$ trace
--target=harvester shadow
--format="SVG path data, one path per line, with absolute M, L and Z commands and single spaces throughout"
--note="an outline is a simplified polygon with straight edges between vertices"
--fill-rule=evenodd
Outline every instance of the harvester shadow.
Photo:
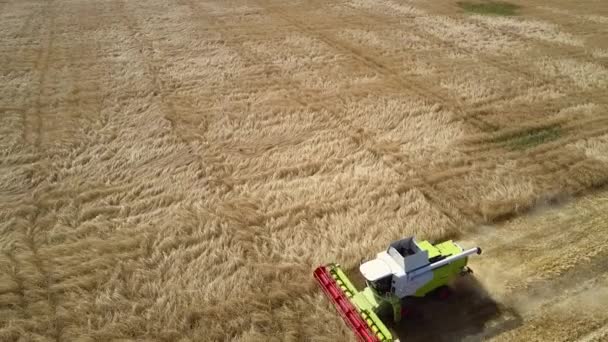
M 388 323 L 390 328 L 401 341 L 482 341 L 522 325 L 522 318 L 517 312 L 495 301 L 472 275 L 460 279 L 450 287 L 450 297 L 443 299 L 431 294 L 425 298 L 414 299 L 407 303 L 410 314 L 398 323 Z

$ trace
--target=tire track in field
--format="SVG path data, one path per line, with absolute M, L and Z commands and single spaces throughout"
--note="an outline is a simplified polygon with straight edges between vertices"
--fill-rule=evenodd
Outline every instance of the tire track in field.
M 16 290 L 20 297 L 19 304 L 25 315 L 30 318 L 34 316 L 46 327 L 45 335 L 56 341 L 61 341 L 63 322 L 58 314 L 59 298 L 57 293 L 51 288 L 54 284 L 49 265 L 53 262 L 43 257 L 40 250 L 44 244 L 40 241 L 46 239 L 46 232 L 40 219 L 46 212 L 35 202 L 26 211 L 22 218 L 12 221 L 13 237 L 11 249 L 3 251 L 8 258 L 14 268 L 13 278 L 17 285 Z M 35 302 L 36 308 L 32 315 L 32 306 Z M 50 223 L 45 219 L 45 224 Z
M 43 239 L 44 229 L 39 220 L 44 211 L 34 199 L 34 205 L 24 211 L 19 219 L 13 221 L 15 242 L 22 249 L 4 251 L 14 270 L 13 278 L 17 285 L 20 306 L 24 314 L 31 317 L 29 302 L 36 302 L 38 306 L 37 311 L 43 310 L 45 314 L 38 314 L 38 319 L 42 319 L 47 325 L 46 336 L 60 342 L 63 328 L 63 324 L 58 315 L 58 298 L 55 292 L 51 289 L 52 285 L 51 275 L 48 268 L 49 261 L 42 258 L 39 251 L 41 246 L 39 240 Z M 55 1 L 49 0 L 43 10 L 39 36 L 41 40 L 33 67 L 38 73 L 38 89 L 34 94 L 33 108 L 25 114 L 22 140 L 37 149 L 41 149 L 43 126 L 42 117 L 45 113 L 43 100 L 46 95 L 46 88 L 51 56 L 53 52 L 56 28 L 55 17 Z M 18 36 L 36 36 L 33 34 L 36 12 L 35 10 L 25 21 L 19 32 Z M 20 52 L 24 51 L 27 47 L 23 47 Z
M 48 85 L 51 90 L 48 98 L 58 99 L 47 105 L 47 110 L 42 117 L 47 123 L 43 125 L 47 144 L 75 147 L 80 142 L 86 139 L 86 131 L 92 129 L 101 116 L 103 98 L 102 89 L 100 84 L 104 79 L 103 69 L 99 68 L 99 44 L 91 28 L 99 23 L 99 6 L 97 2 L 89 4 L 73 3 L 65 11 L 56 13 L 55 23 L 60 33 L 53 42 L 53 54 L 52 69 L 47 73 Z M 63 29 L 72 25 L 80 32 L 80 37 L 73 37 L 73 32 Z M 76 161 L 87 149 L 72 149 L 77 154 L 72 157 Z M 58 80 L 65 81 L 65 87 L 57 87 Z
M 35 98 L 33 112 L 33 117 L 28 117 L 27 123 L 24 136 L 24 140 L 39 149 L 43 140 L 42 136 L 43 130 L 42 128 L 43 124 L 42 116 L 45 113 L 43 100 L 46 95 L 46 89 L 47 75 L 49 71 L 49 61 L 53 49 L 55 37 L 55 5 L 54 0 L 48 0 L 46 8 L 44 11 L 44 20 L 49 23 L 43 39 L 42 47 L 39 51 L 37 58 L 36 67 L 39 73 L 38 83 L 39 85 L 38 92 Z

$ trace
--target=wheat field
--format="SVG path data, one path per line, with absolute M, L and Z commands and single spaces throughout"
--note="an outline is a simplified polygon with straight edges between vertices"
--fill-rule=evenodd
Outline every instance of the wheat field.
M 608 304 L 606 256 L 608 202 L 602 186 L 608 182 L 608 2 L 596 0 L 564 2 L 514 0 L 518 13 L 507 16 L 473 13 L 456 1 L 386 0 L 0 0 L 0 341 L 348 341 L 354 338 L 313 281 L 311 271 L 320 264 L 338 262 L 355 274 L 359 261 L 384 249 L 390 241 L 409 235 L 432 240 L 455 238 L 488 251 L 473 262 L 480 290 L 466 307 L 474 311 L 478 302 L 492 313 L 470 316 L 458 301 L 443 307 L 447 321 L 459 315 L 471 319 L 443 326 L 437 319 L 408 324 L 402 337 L 408 340 L 600 340 L 608 335 L 608 314 L 591 304 Z M 525 212 L 565 201 L 569 204 L 522 216 Z

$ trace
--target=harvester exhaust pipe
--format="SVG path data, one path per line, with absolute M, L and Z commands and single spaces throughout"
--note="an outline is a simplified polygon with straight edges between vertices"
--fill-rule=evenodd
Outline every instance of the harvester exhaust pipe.
M 481 254 L 482 250 L 478 246 L 464 251 L 460 253 L 446 258 L 418 269 L 411 272 L 410 277 L 412 278 L 433 270 L 446 265 L 452 262 L 469 256 L 473 254 Z

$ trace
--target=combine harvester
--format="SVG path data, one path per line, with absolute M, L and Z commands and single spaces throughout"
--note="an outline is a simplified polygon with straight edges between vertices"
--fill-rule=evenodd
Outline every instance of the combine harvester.
M 402 305 L 406 298 L 423 297 L 437 290 L 445 289 L 448 283 L 458 276 L 472 273 L 467 266 L 468 256 L 482 253 L 479 247 L 464 250 L 451 240 L 434 245 L 426 241 L 417 242 L 411 237 L 392 242 L 387 250 L 377 254 L 376 259 L 360 264 L 360 272 L 366 280 L 367 287 L 363 291 L 358 291 L 342 270 L 339 264 L 331 264 L 318 267 L 313 274 L 323 290 L 332 301 L 343 318 L 353 330 L 359 339 L 366 342 L 396 341 L 380 317 L 390 316 L 396 322 L 400 321 L 406 309 Z

